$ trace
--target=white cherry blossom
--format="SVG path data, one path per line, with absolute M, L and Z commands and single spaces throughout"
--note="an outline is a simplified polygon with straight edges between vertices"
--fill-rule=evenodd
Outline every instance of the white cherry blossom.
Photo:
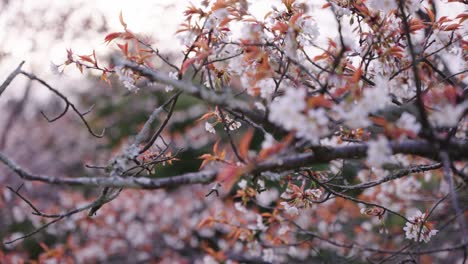
M 131 92 L 137 93 L 138 92 L 140 88 L 136 86 L 134 81 L 133 78 L 130 77 L 128 72 L 123 69 L 125 68 L 121 66 L 117 66 L 116 68 L 115 66 L 115 71 L 119 79 L 126 88 Z
M 421 242 L 422 241 L 426 242 L 426 243 L 430 241 L 431 237 L 437 234 L 438 230 L 432 229 L 430 225 L 426 222 L 426 213 L 422 213 L 421 211 L 417 211 L 416 214 L 408 218 L 412 222 L 407 222 L 404 228 L 405 234 L 406 239 L 412 239 L 417 242 Z

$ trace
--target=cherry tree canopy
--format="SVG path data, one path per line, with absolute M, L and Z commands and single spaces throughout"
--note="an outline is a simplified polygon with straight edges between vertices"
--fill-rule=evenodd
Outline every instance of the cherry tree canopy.
M 24 77 L 39 84 L 61 99 L 64 108 L 57 113 L 41 112 L 44 118 L 53 125 L 75 115 L 83 131 L 96 138 L 86 148 L 87 158 L 70 156 L 87 168 L 78 175 L 55 175 L 28 169 L 28 160 L 17 159 L 2 149 L 8 136 L 0 138 L 0 162 L 19 179 L 35 186 L 59 186 L 60 198 L 53 210 L 37 204 L 26 188 L 9 186 L 4 205 L 16 197 L 12 222 L 20 222 L 30 218 L 30 230 L 14 230 L 4 238 L 5 252 L 0 251 L 0 260 L 7 262 L 28 257 L 16 250 L 19 242 L 47 233 L 52 234 L 61 243 L 43 243 L 39 260 L 53 259 L 66 262 L 113 261 L 125 257 L 127 261 L 234 263 L 351 262 L 398 262 L 424 263 L 445 259 L 466 261 L 468 236 L 465 222 L 468 174 L 467 69 L 467 12 L 458 9 L 450 16 L 439 16 L 436 1 L 400 0 L 331 0 L 321 7 L 304 1 L 283 0 L 262 17 L 253 16 L 248 1 L 218 0 L 188 5 L 176 36 L 185 47 L 180 60 L 166 54 L 135 28 L 129 28 L 123 11 L 120 15 L 121 30 L 103 35 L 106 46 L 113 51 L 108 60 L 99 59 L 95 51 L 80 55 L 68 48 L 64 63 L 52 66 L 57 74 L 74 71 L 99 73 L 101 87 L 126 104 L 113 115 L 101 110 L 105 104 L 98 91 L 91 91 L 94 107 L 87 110 L 40 77 L 17 66 L 0 86 L 0 96 L 16 78 Z M 337 28 L 323 28 L 315 12 L 330 12 Z M 92 153 L 106 140 L 115 145 L 106 160 Z M 59 137 L 75 136 L 76 123 L 73 127 Z M 121 122 L 131 129 L 115 129 Z M 329 37 L 328 30 L 336 31 L 336 38 Z

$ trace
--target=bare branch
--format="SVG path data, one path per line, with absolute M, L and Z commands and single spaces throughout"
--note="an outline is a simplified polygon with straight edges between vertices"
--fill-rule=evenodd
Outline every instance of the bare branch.
M 19 74 L 22 72 L 21 67 L 24 65 L 25 61 L 22 61 L 12 73 L 10 73 L 10 74 L 2 84 L 1 86 L 0 84 L 0 97 L 2 94 L 14 79 Z
M 245 115 L 254 122 L 258 124 L 263 124 L 266 129 L 273 128 L 277 131 L 283 131 L 283 129 L 271 123 L 261 115 L 256 112 L 250 110 L 249 103 L 236 98 L 234 94 L 227 92 L 220 94 L 206 88 L 197 86 L 189 82 L 182 80 L 176 80 L 171 78 L 164 73 L 155 71 L 147 67 L 131 61 L 116 58 L 116 65 L 120 65 L 128 68 L 148 78 L 152 81 L 172 86 L 177 89 L 185 93 L 195 97 L 201 99 L 210 104 L 228 108 L 234 111 L 237 111 Z
M 167 178 L 157 179 L 141 177 L 137 178 L 126 178 L 121 176 L 113 175 L 109 177 L 95 177 L 61 178 L 32 174 L 23 169 L 13 161 L 8 158 L 2 153 L 0 153 L 0 160 L 12 170 L 25 180 L 45 182 L 51 184 L 74 185 L 118 187 L 150 189 L 154 189 L 179 186 L 184 184 L 207 183 L 213 181 L 218 172 L 214 170 L 189 173 Z M 274 158 L 258 164 L 249 172 L 254 174 L 270 170 L 283 171 L 323 163 L 336 159 L 362 158 L 366 156 L 367 144 L 355 144 L 355 145 L 323 149 L 319 151 L 292 155 L 280 158 Z M 394 155 L 398 153 L 419 155 L 430 158 L 437 154 L 429 142 L 423 141 L 418 141 L 408 140 L 401 142 L 393 142 L 391 145 Z M 464 159 L 468 158 L 468 141 L 451 141 L 450 153 L 458 159 Z
M 360 251 L 365 251 L 386 254 L 396 254 L 394 253 L 405 255 L 421 255 L 438 253 L 438 252 L 462 250 L 468 245 L 467 243 L 463 243 L 456 245 L 448 247 L 429 249 L 425 250 L 413 251 L 405 251 L 408 245 L 399 250 L 392 250 L 373 248 L 363 246 L 356 243 L 346 244 L 334 241 L 321 236 L 313 232 L 309 231 L 303 229 L 298 225 L 293 222 L 300 230 L 299 233 L 307 235 L 313 238 L 316 238 L 320 240 L 328 243 L 337 247 L 353 249 L 356 249 Z
M 350 190 L 364 189 L 376 186 L 384 183 L 390 181 L 401 178 L 412 173 L 417 173 L 432 170 L 438 169 L 442 167 L 442 163 L 434 163 L 436 164 L 427 165 L 423 165 L 413 166 L 408 168 L 402 169 L 398 171 L 379 180 L 370 182 L 366 182 L 354 185 L 349 186 L 343 185 L 336 185 L 328 183 L 326 185 L 331 186 L 343 189 Z
M 49 122 L 53 122 L 61 118 L 68 110 L 70 106 L 73 110 L 78 116 L 80 118 L 87 128 L 90 134 L 96 137 L 100 138 L 104 137 L 105 129 L 99 134 L 95 133 L 91 128 L 88 122 L 83 116 L 90 112 L 88 111 L 84 112 L 86 113 L 81 113 L 73 103 L 69 101 L 67 97 L 40 78 L 33 74 L 22 71 L 20 73 L 25 76 L 32 80 L 38 81 L 40 83 L 63 100 L 65 102 L 66 106 L 63 112 L 61 113 L 56 117 L 51 119 L 47 117 L 42 113 L 46 118 Z
M 5 146 L 9 135 L 11 130 L 14 125 L 14 123 L 23 111 L 25 103 L 26 103 L 29 98 L 30 93 L 31 89 L 31 81 L 29 81 L 26 86 L 24 93 L 20 101 L 16 103 L 11 112 L 9 117 L 6 122 L 5 127 L 1 136 L 0 141 L 0 149 L 3 149 Z
M 450 194 L 452 202 L 452 205 L 457 216 L 458 215 L 459 215 L 458 219 L 460 226 L 462 238 L 462 240 L 465 244 L 468 238 L 468 234 L 466 232 L 466 222 L 462 213 L 458 199 L 458 196 L 455 190 L 453 175 L 450 164 L 451 164 L 449 154 L 443 150 L 440 154 L 440 155 L 443 165 L 444 176 L 444 180 L 448 183 L 449 187 Z
M 78 208 L 75 209 L 65 213 L 61 214 L 55 216 L 56 218 L 36 229 L 24 235 L 9 241 L 6 241 L 5 244 L 11 244 L 15 242 L 32 236 L 36 234 L 45 229 L 51 225 L 62 220 L 62 219 L 67 218 L 77 213 L 87 210 L 92 207 L 95 206 L 98 201 L 95 201 L 85 206 Z M 115 194 L 109 197 L 107 197 L 107 202 L 111 201 L 117 197 L 118 193 Z M 31 204 L 27 203 L 31 206 L 33 205 Z

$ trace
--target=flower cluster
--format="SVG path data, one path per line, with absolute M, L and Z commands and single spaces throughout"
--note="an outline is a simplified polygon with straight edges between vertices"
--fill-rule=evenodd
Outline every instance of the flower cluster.
M 173 72 L 169 72 L 168 76 L 173 79 L 176 80 L 178 79 L 178 73 L 174 71 Z M 172 86 L 168 85 L 166 86 L 165 87 L 165 91 L 168 92 L 172 91 L 175 88 Z
M 115 71 L 119 79 L 126 88 L 131 92 L 136 93 L 138 92 L 140 88 L 135 85 L 135 82 L 132 76 L 132 75 L 131 71 L 127 70 L 125 70 L 125 68 L 121 66 L 117 66 L 116 68 L 115 66 Z
M 231 131 L 239 129 L 241 127 L 242 123 L 236 120 L 232 119 L 229 115 L 225 113 L 224 116 L 224 122 L 221 114 L 218 110 L 216 110 L 207 114 L 206 114 L 201 118 L 198 120 L 204 120 L 213 117 L 217 118 L 215 119 L 217 120 L 211 123 L 207 121 L 206 123 L 205 121 L 205 130 L 210 133 L 215 134 L 216 134 L 215 126 L 219 123 L 225 123 L 225 126 Z
M 306 93 L 305 89 L 287 89 L 284 95 L 276 99 L 271 103 L 270 108 L 269 120 L 280 125 L 288 130 L 296 131 L 297 135 L 300 137 L 308 139 L 314 142 L 318 142 L 320 138 L 328 134 L 329 132 L 328 126 L 329 120 L 326 111 L 322 108 L 308 110 L 304 113 L 306 109 L 306 105 L 305 101 Z
M 413 216 L 409 217 L 409 222 L 407 222 L 404 228 L 406 238 L 411 240 L 412 239 L 417 242 L 421 242 L 422 241 L 426 242 L 426 243 L 430 241 L 431 237 L 436 235 L 438 231 L 432 228 L 432 224 L 426 221 L 426 213 L 422 213 L 421 211 L 417 211 Z
M 307 46 L 311 44 L 316 40 L 319 35 L 319 29 L 317 25 L 317 23 L 315 23 L 311 17 L 303 16 L 302 16 L 297 20 L 296 25 L 297 29 L 300 33 L 297 37 L 298 42 L 302 46 Z
M 386 91 L 387 91 L 386 87 L 375 87 L 373 88 L 368 88 L 364 89 L 362 98 L 358 102 L 352 101 L 346 101 L 341 104 L 336 106 L 335 109 L 345 120 L 346 125 L 351 128 L 357 128 L 366 127 L 370 125 L 371 123 L 367 115 L 385 107 L 390 101 Z
M 298 215 L 299 213 L 298 208 L 307 208 L 311 207 L 313 203 L 317 201 L 322 197 L 323 193 L 321 189 L 305 189 L 305 183 L 304 181 L 301 187 L 300 187 L 292 183 L 288 183 L 287 189 L 281 196 L 281 198 L 287 200 L 287 201 L 280 203 L 283 207 L 288 215 Z
M 256 86 L 259 87 L 260 93 L 260 97 L 269 100 L 271 100 L 276 88 L 276 84 L 272 78 L 266 78 L 257 82 Z M 253 94 L 255 93 L 250 90 L 249 89 L 249 93 Z

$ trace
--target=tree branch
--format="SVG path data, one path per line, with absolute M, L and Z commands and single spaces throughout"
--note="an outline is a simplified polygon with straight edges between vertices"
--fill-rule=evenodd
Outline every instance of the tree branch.
M 132 177 L 125 177 L 113 175 L 109 177 L 92 177 L 60 178 L 42 175 L 36 175 L 28 172 L 6 156 L 0 152 L 0 161 L 6 165 L 12 170 L 25 180 L 46 182 L 50 184 L 67 185 L 99 186 L 106 187 L 153 189 L 176 187 L 186 184 L 208 183 L 214 181 L 215 177 L 219 172 L 216 170 L 211 170 L 188 173 L 168 178 L 160 178 L 158 179 L 143 177 L 136 178 Z M 357 144 L 353 145 L 333 148 L 325 148 L 318 151 L 298 154 L 285 157 L 278 157 L 256 164 L 253 169 L 248 172 L 253 174 L 268 171 L 285 171 L 315 164 L 325 163 L 335 159 L 357 159 L 366 157 L 367 148 L 367 144 Z M 392 142 L 391 147 L 394 154 L 400 153 L 417 155 L 429 158 L 437 157 L 437 150 L 433 149 L 430 143 L 423 141 L 418 141 L 408 140 L 400 142 Z M 453 159 L 468 159 L 468 141 L 456 141 L 452 140 L 449 146 L 450 154 Z
M 22 61 L 12 73 L 10 73 L 10 74 L 2 84 L 1 86 L 0 84 L 0 97 L 2 94 L 5 90 L 16 77 L 16 76 L 22 72 L 21 67 L 24 65 L 25 61 Z

